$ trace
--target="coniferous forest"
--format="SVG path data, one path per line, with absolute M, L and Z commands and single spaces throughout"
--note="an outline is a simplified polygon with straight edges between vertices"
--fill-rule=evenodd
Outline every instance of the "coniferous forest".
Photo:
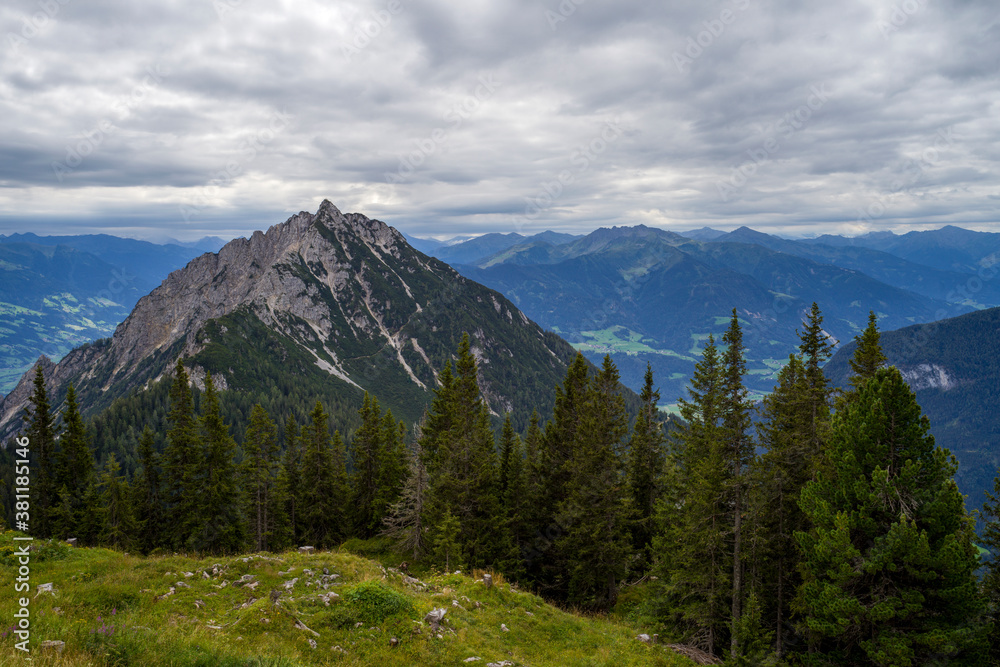
M 109 412 L 85 423 L 71 386 L 60 414 L 53 409 L 39 368 L 24 431 L 33 444 L 33 534 L 147 554 L 277 552 L 304 545 L 333 549 L 347 541 L 386 540 L 407 562 L 439 570 L 489 569 L 559 605 L 597 614 L 614 610 L 630 614 L 672 641 L 693 646 L 735 665 L 793 664 L 838 665 L 988 664 L 1000 650 L 995 618 L 1000 611 L 1000 563 L 981 563 L 978 543 L 1000 550 L 1000 483 L 981 514 L 985 527 L 981 541 L 953 478 L 958 464 L 929 434 L 929 423 L 899 371 L 885 364 L 874 313 L 857 341 L 849 388 L 835 392 L 822 371 L 833 350 L 816 303 L 798 333 L 801 344 L 780 372 L 774 391 L 755 406 L 746 388 L 743 332 L 735 311 L 722 339 L 709 338 L 680 407 L 680 420 L 663 418 L 654 374 L 648 368 L 637 411 L 627 407 L 617 370 L 609 357 L 596 369 L 579 354 L 555 391 L 552 414 L 535 414 L 521 433 L 508 416 L 492 414 L 481 394 L 476 361 L 467 335 L 439 375 L 434 400 L 417 424 L 404 424 L 367 392 L 357 412 L 316 404 L 274 414 L 263 401 L 234 413 L 208 375 L 198 391 L 179 359 L 171 376 L 144 394 L 146 425 L 127 424 L 136 443 L 125 462 L 102 434 Z

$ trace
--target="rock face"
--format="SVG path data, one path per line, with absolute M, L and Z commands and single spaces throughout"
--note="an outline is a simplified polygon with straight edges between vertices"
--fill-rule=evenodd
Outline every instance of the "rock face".
M 227 354 L 256 340 L 267 339 L 270 351 L 277 350 L 288 370 L 324 375 L 342 391 L 370 390 L 378 396 L 382 387 L 391 386 L 403 404 L 424 403 L 445 360 L 451 357 L 464 331 L 469 333 L 481 367 L 482 389 L 491 407 L 498 414 L 513 408 L 515 394 L 524 391 L 507 377 L 519 369 L 551 393 L 574 353 L 571 347 L 553 334 L 543 332 L 501 295 L 464 278 L 443 263 L 413 250 L 397 230 L 359 214 L 344 214 L 326 200 L 314 215 L 303 211 L 269 230 L 230 242 L 217 253 L 202 255 L 171 275 L 157 288 L 141 299 L 110 340 L 74 349 L 59 364 L 40 359 L 55 406 L 64 396 L 66 386 L 73 381 L 85 413 L 96 413 L 117 397 L 164 377 L 180 357 L 198 386 L 210 370 L 219 389 L 247 389 L 254 382 Z M 32 369 L 0 404 L 0 437 L 6 438 L 17 428 L 31 392 Z M 242 355 L 264 353 L 256 348 Z

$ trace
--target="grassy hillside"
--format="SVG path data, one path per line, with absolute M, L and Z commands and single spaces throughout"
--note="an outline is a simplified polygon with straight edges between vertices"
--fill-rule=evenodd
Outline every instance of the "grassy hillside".
M 501 580 L 489 590 L 482 582 L 464 574 L 420 575 L 419 582 L 392 568 L 347 552 L 260 554 L 238 557 L 192 558 L 181 555 L 140 557 L 103 549 L 75 548 L 56 542 L 39 542 L 31 560 L 31 656 L 33 665 L 92 665 L 296 667 L 302 665 L 459 665 L 509 661 L 507 665 L 694 665 L 662 645 L 648 645 L 637 640 L 638 628 L 610 620 L 581 617 L 549 606 L 536 596 L 516 590 Z M 26 664 L 23 653 L 15 649 L 9 624 L 16 609 L 14 595 L 0 596 L 0 614 L 6 619 L 0 632 L 0 665 Z M 11 592 L 15 573 L 13 531 L 0 536 L 0 586 Z M 423 619 L 434 608 L 448 609 L 437 635 Z M 40 652 L 37 645 L 46 639 L 66 642 L 62 655 Z M 54 583 L 54 594 L 36 593 L 38 584 Z M 328 607 L 319 596 L 335 593 Z

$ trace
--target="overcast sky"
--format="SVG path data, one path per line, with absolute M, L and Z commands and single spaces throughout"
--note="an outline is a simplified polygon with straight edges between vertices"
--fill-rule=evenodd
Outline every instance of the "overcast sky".
M 0 233 L 107 233 L 144 238 L 247 235 L 329 198 L 341 209 L 377 217 L 410 234 L 444 236 L 472 232 L 589 231 L 602 226 L 644 224 L 675 230 L 746 226 L 792 235 L 934 228 L 947 224 L 1000 231 L 1000 14 L 996 0 L 845 0 L 823 3 L 775 0 L 670 0 L 393 0 L 317 2 L 298 0 L 6 0 L 0 12 Z

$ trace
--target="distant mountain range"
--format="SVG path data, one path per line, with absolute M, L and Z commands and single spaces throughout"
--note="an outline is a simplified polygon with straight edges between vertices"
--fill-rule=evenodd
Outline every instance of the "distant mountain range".
M 169 372 L 180 357 L 199 384 L 210 371 L 219 387 L 250 395 L 285 395 L 309 388 L 306 409 L 319 398 L 351 406 L 344 411 L 356 413 L 365 389 L 409 423 L 416 421 L 431 398 L 437 375 L 454 354 L 465 331 L 481 369 L 481 389 L 493 414 L 510 412 L 520 428 L 526 425 L 532 409 L 551 410 L 554 387 L 562 380 L 575 352 L 566 342 L 532 322 L 502 295 L 462 277 L 446 264 L 413 250 L 395 229 L 359 214 L 344 214 L 326 200 L 315 214 L 303 212 L 265 232 L 227 243 L 217 254 L 202 254 L 142 298 L 110 339 L 75 348 L 57 364 L 43 364 L 57 404 L 73 382 L 86 415 L 96 414 L 118 399 L 144 389 Z M 0 403 L 0 438 L 6 437 L 17 424 L 30 392 L 31 377 L 28 373 Z
M 110 335 L 141 297 L 151 291 L 172 271 L 180 268 L 197 255 L 217 248 L 217 239 L 204 239 L 189 246 L 157 244 L 105 235 L 61 236 L 38 236 L 31 232 L 0 237 L 0 310 L 6 316 L 0 330 L 0 393 L 10 391 L 24 373 L 42 353 L 56 360 L 79 344 Z
M 961 464 L 956 478 L 963 493 L 969 496 L 967 506 L 971 509 L 982 507 L 985 490 L 992 490 L 993 480 L 1000 466 L 1000 415 L 996 409 L 1000 397 L 1000 308 L 991 308 L 953 318 L 881 333 L 881 343 L 889 363 L 898 367 L 916 394 L 918 401 L 931 421 L 931 430 L 938 444 L 951 450 Z M 851 342 L 841 348 L 825 367 L 825 372 L 837 386 L 846 386 L 850 375 L 848 362 L 856 346 Z
M 838 237 L 792 241 L 743 228 L 727 233 L 706 229 L 680 234 L 641 226 L 604 229 L 559 245 L 529 239 L 455 267 L 464 275 L 503 293 L 535 320 L 560 334 L 594 361 L 609 352 L 621 369 L 626 384 L 637 389 L 647 362 L 652 364 L 668 404 L 681 396 L 709 332 L 720 338 L 731 309 L 735 307 L 746 324 L 751 388 L 762 394 L 773 387 L 776 372 L 799 343 L 795 332 L 813 300 L 823 308 L 827 332 L 837 341 L 849 341 L 864 325 L 869 309 L 880 313 L 883 328 L 892 329 L 967 313 L 979 308 L 1000 305 L 1000 281 L 987 280 L 1000 253 L 1000 235 L 946 228 L 936 231 L 842 239 Z

